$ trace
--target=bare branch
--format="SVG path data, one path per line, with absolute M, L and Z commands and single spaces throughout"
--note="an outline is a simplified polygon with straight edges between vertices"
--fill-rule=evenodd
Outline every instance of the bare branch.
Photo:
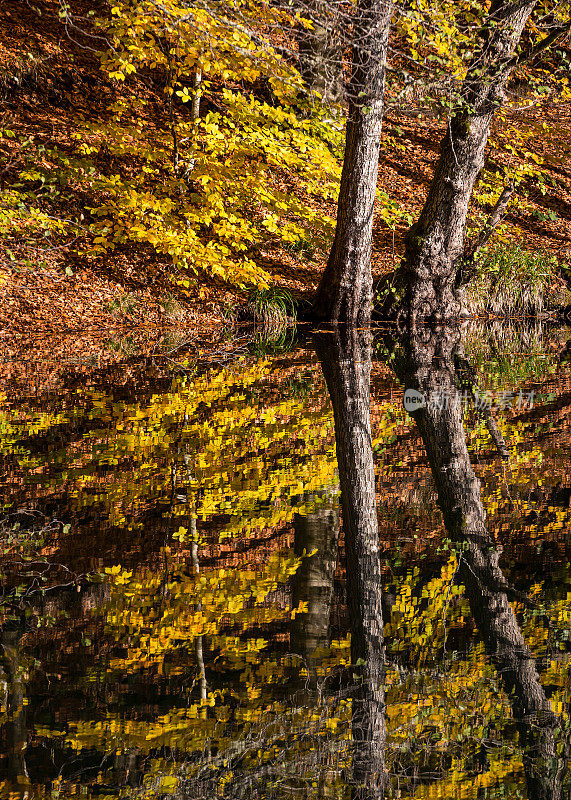
M 559 38 L 571 32 L 571 20 L 565 24 L 555 29 L 543 39 L 532 47 L 527 53 L 516 56 L 509 60 L 505 66 L 505 71 L 510 71 L 515 68 L 534 59 L 538 55 L 543 52 L 556 42 Z
M 488 242 L 493 234 L 495 229 L 506 213 L 509 202 L 515 190 L 515 184 L 511 181 L 506 184 L 500 195 L 487 221 L 473 246 L 468 260 L 474 261 L 477 256 L 482 249 Z

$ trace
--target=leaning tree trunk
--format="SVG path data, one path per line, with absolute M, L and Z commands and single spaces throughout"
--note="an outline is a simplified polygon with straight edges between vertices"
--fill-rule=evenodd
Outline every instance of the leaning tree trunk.
M 359 324 L 369 319 L 372 301 L 371 257 L 373 216 L 384 101 L 385 71 L 391 12 L 391 3 L 384 0 L 359 0 L 356 11 L 352 53 L 353 65 L 348 91 L 349 108 L 346 132 L 345 154 L 341 180 L 334 242 L 313 303 L 312 317 L 327 321 Z
M 470 64 L 460 92 L 458 103 L 440 147 L 440 155 L 427 199 L 417 222 L 412 226 L 407 235 L 405 259 L 396 282 L 404 292 L 404 307 L 412 324 L 419 318 L 443 319 L 458 316 L 461 306 L 458 295 L 457 281 L 463 256 L 467 215 L 475 181 L 484 163 L 484 154 L 493 114 L 502 103 L 504 88 L 513 67 L 512 56 L 536 1 L 493 0 L 489 13 L 479 35 L 480 45 Z
M 346 555 L 347 599 L 350 620 L 352 669 L 359 677 L 352 698 L 352 740 L 354 797 L 360 800 L 381 800 L 385 795 L 387 780 L 385 765 L 386 732 L 384 679 L 385 673 L 385 655 L 383 630 L 381 567 L 369 405 L 370 401 L 369 388 L 371 364 L 371 346 L 368 332 L 347 327 L 339 330 L 331 337 L 317 339 L 317 346 L 333 407 Z
M 432 332 L 423 328 L 423 337 L 412 335 L 407 344 L 404 356 L 395 360 L 396 370 L 406 387 L 422 393 L 428 404 L 413 414 L 423 440 L 435 482 L 447 532 L 459 551 L 459 579 L 464 586 L 475 622 L 504 685 L 520 735 L 529 800 L 560 800 L 565 760 L 561 751 L 563 737 L 559 720 L 552 711 L 535 666 L 535 660 L 525 641 L 510 602 L 520 595 L 511 587 L 498 565 L 500 553 L 487 529 L 479 482 L 472 467 L 467 447 L 456 364 L 461 354 L 458 331 Z

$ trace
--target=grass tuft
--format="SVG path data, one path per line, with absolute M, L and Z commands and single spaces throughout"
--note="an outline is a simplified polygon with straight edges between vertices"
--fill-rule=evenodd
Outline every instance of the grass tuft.
M 297 304 L 289 290 L 274 286 L 264 289 L 257 289 L 250 295 L 246 304 L 246 316 L 255 323 L 273 327 L 286 327 L 291 323 L 295 324 L 297 319 Z
M 554 287 L 558 285 L 557 259 L 544 251 L 531 252 L 516 244 L 499 244 L 485 250 L 479 258 L 476 275 L 467 286 L 467 300 L 468 310 L 474 314 L 486 312 L 496 315 L 529 315 L 534 316 L 541 313 L 552 297 Z

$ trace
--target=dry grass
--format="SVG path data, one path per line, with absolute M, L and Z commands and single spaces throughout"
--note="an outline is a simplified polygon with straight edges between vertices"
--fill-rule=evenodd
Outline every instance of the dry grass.
M 558 266 L 556 258 L 545 251 L 530 252 L 517 244 L 499 244 L 484 253 L 480 259 L 475 277 L 467 286 L 467 300 L 468 310 L 474 314 L 489 313 L 495 316 L 536 316 L 541 314 L 545 308 L 564 301 L 565 288 L 558 276 Z

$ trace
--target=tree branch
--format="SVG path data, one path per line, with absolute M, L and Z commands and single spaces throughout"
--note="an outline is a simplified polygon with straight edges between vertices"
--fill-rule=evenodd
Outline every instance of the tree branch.
M 475 274 L 475 265 L 476 259 L 483 247 L 487 244 L 501 220 L 505 214 L 511 197 L 515 190 L 515 186 L 512 180 L 503 189 L 487 221 L 480 232 L 472 247 L 466 249 L 460 265 L 455 286 L 459 287 L 469 282 Z
M 554 29 L 551 33 L 535 45 L 525 54 L 521 54 L 518 56 L 513 56 L 505 65 L 504 70 L 509 71 L 531 60 L 548 48 L 561 36 L 571 31 L 571 20 L 564 25 Z
M 515 184 L 511 181 L 506 184 L 502 191 L 486 223 L 480 232 L 474 244 L 468 257 L 470 261 L 474 260 L 482 249 L 488 242 L 497 226 L 505 214 L 511 197 L 515 190 Z

